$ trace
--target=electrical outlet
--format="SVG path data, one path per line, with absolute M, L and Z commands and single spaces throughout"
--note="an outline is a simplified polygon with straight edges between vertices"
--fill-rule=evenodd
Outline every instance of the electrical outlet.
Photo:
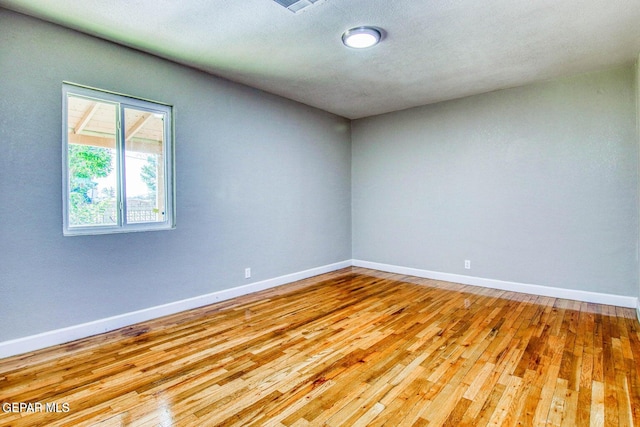
M 251 277 L 251 268 L 245 268 L 245 279 L 247 279 Z
M 465 269 L 469 269 L 471 268 L 471 264 L 470 260 L 465 260 L 464 263 L 464 267 Z

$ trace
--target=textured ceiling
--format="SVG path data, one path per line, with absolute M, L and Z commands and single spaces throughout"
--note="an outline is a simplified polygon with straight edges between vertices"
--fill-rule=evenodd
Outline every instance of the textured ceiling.
M 582 72 L 602 69 L 635 61 L 640 50 L 640 0 L 321 0 L 295 14 L 271 0 L 134 0 L 0 0 L 0 6 L 47 20 L 191 66 L 218 76 L 292 99 L 349 118 L 359 118 Z M 346 48 L 341 44 L 341 35 L 346 29 L 361 25 L 372 25 L 386 30 L 385 38 L 379 46 L 359 51 Z

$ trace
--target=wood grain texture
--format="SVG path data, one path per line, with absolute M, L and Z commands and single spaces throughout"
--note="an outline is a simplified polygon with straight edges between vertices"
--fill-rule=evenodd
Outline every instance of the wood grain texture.
M 204 426 L 484 426 L 547 425 L 570 426 L 640 426 L 640 333 L 634 310 L 472 287 L 351 267 L 328 274 L 52 348 L 0 360 L 0 426 L 18 426 Z M 68 411 L 7 411 L 13 403 L 68 405 Z

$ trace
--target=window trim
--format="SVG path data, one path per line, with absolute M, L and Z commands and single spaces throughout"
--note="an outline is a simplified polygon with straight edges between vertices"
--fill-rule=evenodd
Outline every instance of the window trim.
M 64 81 L 62 87 L 62 187 L 63 209 L 63 236 L 69 236 L 111 234 L 163 230 L 170 230 L 175 228 L 175 158 L 174 131 L 175 111 L 173 105 Z M 80 97 L 94 99 L 101 102 L 116 104 L 116 116 L 118 122 L 122 122 L 125 107 L 165 114 L 163 134 L 163 155 L 165 186 L 165 220 L 160 222 L 136 223 L 127 223 L 126 218 L 127 209 L 126 204 L 126 176 L 123 170 L 125 151 L 124 126 L 118 126 L 116 134 L 116 172 L 118 179 L 117 203 L 119 214 L 118 222 L 113 225 L 105 225 L 71 226 L 69 222 L 69 182 L 68 153 L 69 147 L 68 124 L 68 101 L 69 95 L 76 95 Z

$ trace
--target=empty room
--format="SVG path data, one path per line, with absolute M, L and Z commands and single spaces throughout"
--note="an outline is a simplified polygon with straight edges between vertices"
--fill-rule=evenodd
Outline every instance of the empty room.
M 0 244 L 0 426 L 483 426 L 487 425 L 640 426 L 640 3 L 636 0 L 541 1 L 273 0 L 163 2 L 0 0 Z

